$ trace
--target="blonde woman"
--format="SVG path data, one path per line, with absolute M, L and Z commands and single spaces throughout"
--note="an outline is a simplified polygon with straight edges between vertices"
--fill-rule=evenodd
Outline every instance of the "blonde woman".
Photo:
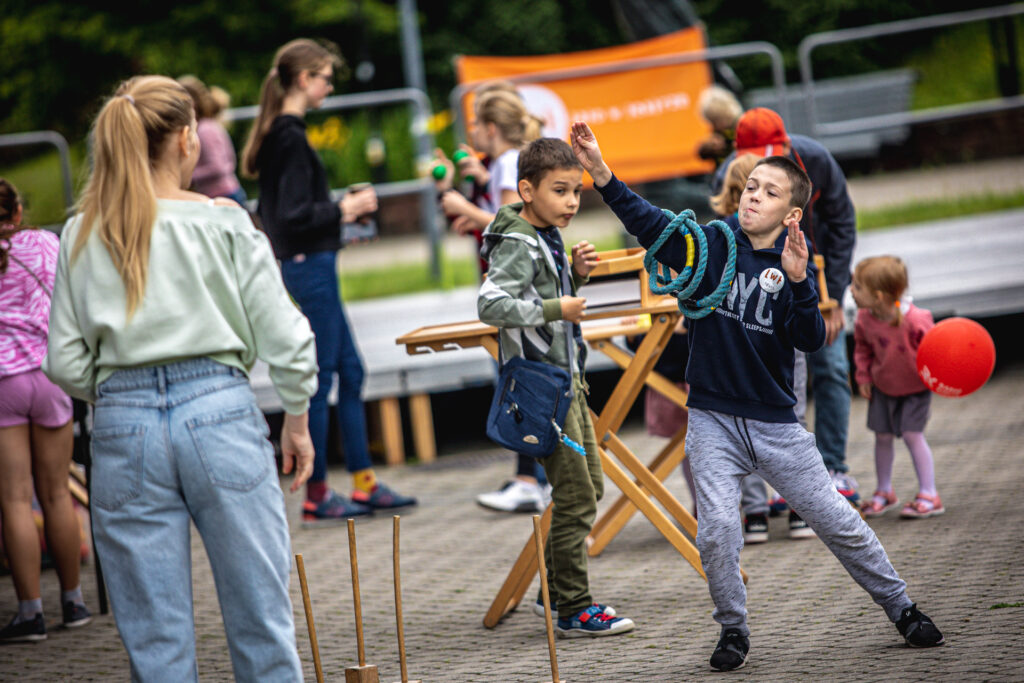
M 308 402 L 316 387 L 314 340 L 308 324 L 286 294 L 268 242 L 236 203 L 186 191 L 199 151 L 191 97 L 179 83 L 161 76 L 142 76 L 124 82 L 102 108 L 92 129 L 93 169 L 76 215 L 67 222 L 61 239 L 44 372 L 71 395 L 94 403 L 92 504 L 97 551 L 103 563 L 116 623 L 130 658 L 133 680 L 198 680 L 191 592 L 190 521 L 199 529 L 212 568 L 237 680 L 301 680 L 289 593 L 290 539 L 272 445 L 246 375 L 257 358 L 265 361 L 286 411 L 281 439 L 285 473 L 295 469 L 294 490 L 310 475 L 313 453 L 307 426 Z

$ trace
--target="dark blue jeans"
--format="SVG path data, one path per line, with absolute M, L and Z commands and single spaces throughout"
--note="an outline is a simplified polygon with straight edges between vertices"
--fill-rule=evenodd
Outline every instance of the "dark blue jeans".
M 346 466 L 350 473 L 371 467 L 368 445 L 365 412 L 361 397 L 364 374 L 362 362 L 341 303 L 336 263 L 336 251 L 307 254 L 304 260 L 282 261 L 282 275 L 286 287 L 310 322 L 316 341 L 319 387 L 311 400 L 309 412 L 309 428 L 315 451 L 314 469 L 309 481 L 320 482 L 326 480 L 329 405 L 327 399 L 336 374 L 338 378 L 337 418 L 341 434 Z

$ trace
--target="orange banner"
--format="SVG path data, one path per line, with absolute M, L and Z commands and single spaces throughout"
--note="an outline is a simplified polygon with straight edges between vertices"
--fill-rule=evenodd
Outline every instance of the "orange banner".
M 710 172 L 714 165 L 697 157 L 696 147 L 711 131 L 699 113 L 697 103 L 700 93 L 711 84 L 711 73 L 705 61 L 555 80 L 516 83 L 530 111 L 545 120 L 544 135 L 567 139 L 570 123 L 579 120 L 586 121 L 595 132 L 606 160 L 618 177 L 628 184 Z M 693 27 L 647 40 L 605 49 L 553 55 L 518 57 L 460 56 L 456 61 L 458 83 L 471 85 L 485 81 L 580 67 L 616 66 L 625 61 L 684 53 L 705 48 L 703 31 Z M 471 119 L 471 97 L 463 98 L 467 119 Z

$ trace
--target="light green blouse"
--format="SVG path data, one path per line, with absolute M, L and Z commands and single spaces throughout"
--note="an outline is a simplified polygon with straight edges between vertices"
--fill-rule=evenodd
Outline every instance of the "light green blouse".
M 178 200 L 158 200 L 158 210 L 152 233 L 145 295 L 130 320 L 127 316 L 123 283 L 105 246 L 95 230 L 73 263 L 70 256 L 81 221 L 80 214 L 69 219 L 62 233 L 49 325 L 48 351 L 42 367 L 47 376 L 74 397 L 94 402 L 97 387 L 117 369 L 164 364 L 203 356 L 248 372 L 257 358 L 268 364 L 270 376 L 287 413 L 303 414 L 317 385 L 315 343 L 308 321 L 289 298 L 266 236 L 254 227 L 249 217 L 241 208 Z

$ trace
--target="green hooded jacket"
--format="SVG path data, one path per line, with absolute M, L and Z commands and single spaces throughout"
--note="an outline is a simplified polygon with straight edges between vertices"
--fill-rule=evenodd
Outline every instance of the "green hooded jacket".
M 560 298 L 563 294 L 575 296 L 578 288 L 589 279 L 581 276 L 566 262 L 564 266 L 571 274 L 571 292 L 564 292 L 552 253 L 535 228 L 517 214 L 523 207 L 522 202 L 502 206 L 484 233 L 482 254 L 489 262 L 487 277 L 481 287 L 478 298 L 478 313 L 481 321 L 499 328 L 502 359 L 518 356 L 531 360 L 541 361 L 582 375 L 586 356 L 586 347 L 566 342 L 566 334 L 572 342 L 572 324 L 562 318 Z

